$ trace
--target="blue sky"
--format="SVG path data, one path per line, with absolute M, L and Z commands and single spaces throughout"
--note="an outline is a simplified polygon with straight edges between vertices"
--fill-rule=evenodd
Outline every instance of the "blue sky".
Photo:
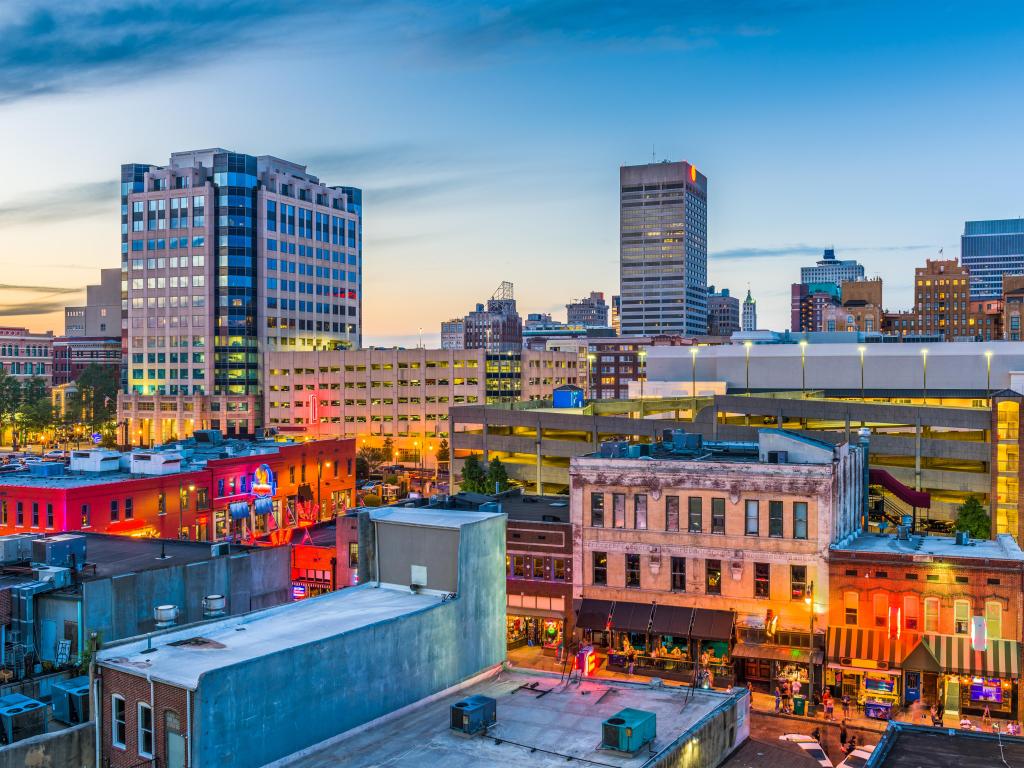
M 765 328 L 788 325 L 788 284 L 829 245 L 886 279 L 885 304 L 894 309 L 908 307 L 913 267 L 941 249 L 957 256 L 964 219 L 1021 216 L 1024 11 L 1012 3 L 648 2 L 364 3 L 84 0 L 68 3 L 9 0 L 0 7 L 0 123 L 5 183 L 0 192 L 0 322 L 61 330 L 59 309 L 119 258 L 115 176 L 122 161 L 164 163 L 172 150 L 216 146 L 303 161 L 325 181 L 365 188 L 365 338 L 368 343 L 413 343 L 421 325 L 432 341 L 441 319 L 464 312 L 505 279 L 513 281 L 522 311 L 564 312 L 564 302 L 594 290 L 617 291 L 617 166 L 662 158 L 690 160 L 709 177 L 709 281 L 742 294 L 751 285 Z

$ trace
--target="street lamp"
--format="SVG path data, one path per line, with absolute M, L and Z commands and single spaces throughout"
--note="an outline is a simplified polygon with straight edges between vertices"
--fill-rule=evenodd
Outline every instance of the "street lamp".
M 594 374 L 594 366 L 597 357 L 595 353 L 591 352 L 587 354 L 588 368 L 588 374 L 589 394 L 592 399 L 594 396 L 593 392 L 595 387 Z
M 331 462 L 329 461 L 323 462 L 323 454 L 319 454 L 317 461 L 317 497 L 318 517 L 322 519 L 323 511 L 321 500 L 321 486 L 322 472 L 324 467 L 330 468 Z
M 691 392 L 692 398 L 691 423 L 695 420 L 696 414 L 697 395 L 696 390 L 696 362 L 698 351 L 698 346 L 691 346 L 690 350 L 692 365 L 692 388 Z
M 921 349 L 920 353 L 922 357 L 922 366 L 923 404 L 927 405 L 927 361 L 928 349 Z
M 810 631 L 808 665 L 808 704 L 813 706 L 814 672 L 813 652 L 814 650 L 814 625 L 815 621 L 814 600 L 814 582 L 811 580 L 805 599 L 805 603 L 809 609 L 809 623 Z
M 984 353 L 986 360 L 986 396 L 989 401 L 989 405 L 991 405 L 991 361 L 993 352 L 987 349 Z
M 806 394 L 805 366 L 807 341 L 806 339 L 801 339 L 799 343 L 801 354 L 801 388 L 802 394 Z
M 744 342 L 745 352 L 745 393 L 749 398 L 750 392 L 750 354 L 753 342 L 749 340 Z
M 858 350 L 860 358 L 860 380 L 861 398 L 862 402 L 865 402 L 865 383 L 864 362 L 864 358 L 866 350 L 866 346 L 858 346 Z

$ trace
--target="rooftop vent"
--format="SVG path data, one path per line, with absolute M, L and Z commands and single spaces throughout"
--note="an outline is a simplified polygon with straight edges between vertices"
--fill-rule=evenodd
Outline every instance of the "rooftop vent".
M 630 754 L 638 753 L 645 745 L 654 741 L 656 735 L 656 713 L 630 708 L 622 710 L 602 723 L 602 748 Z
M 204 597 L 202 602 L 204 611 L 204 617 L 210 618 L 223 616 L 225 612 L 226 602 L 225 596 L 220 594 L 212 594 Z
M 453 704 L 450 709 L 450 728 L 468 735 L 473 735 L 486 729 L 496 722 L 496 699 L 480 695 L 474 695 Z
M 178 606 L 168 604 L 166 605 L 160 605 L 155 607 L 153 613 L 156 628 L 164 628 L 172 626 L 176 623 L 178 616 Z

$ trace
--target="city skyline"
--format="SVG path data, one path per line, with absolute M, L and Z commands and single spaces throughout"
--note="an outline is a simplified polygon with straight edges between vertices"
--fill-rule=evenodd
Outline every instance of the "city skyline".
M 708 281 L 740 296 L 753 284 L 763 327 L 787 327 L 790 282 L 828 246 L 885 279 L 888 308 L 911 306 L 913 268 L 942 249 L 947 258 L 958 256 L 964 221 L 1015 216 L 1015 181 L 1024 163 L 1013 144 L 1021 109 L 999 97 L 1019 85 L 1020 55 L 1014 43 L 1024 21 L 1008 7 L 890 8 L 874 4 L 836 9 L 762 2 L 737 9 L 659 4 L 627 16 L 606 4 L 583 16 L 570 3 L 483 11 L 458 5 L 436 14 L 384 4 L 338 16 L 319 6 L 249 2 L 222 12 L 203 2 L 179 2 L 172 14 L 136 6 L 131 27 L 113 26 L 101 1 L 67 12 L 45 3 L 17 4 L 0 13 L 0 28 L 12 45 L 0 58 L 0 103 L 8 185 L 0 197 L 0 261 L 6 273 L 0 298 L 3 324 L 61 331 L 63 309 L 118 260 L 117 184 L 111 169 L 126 161 L 156 159 L 190 147 L 227 146 L 253 154 L 273 153 L 306 164 L 328 184 L 351 184 L 366 189 L 365 343 L 415 345 L 422 325 L 425 342 L 435 346 L 438 324 L 506 279 L 514 282 L 523 312 L 563 312 L 566 300 L 595 291 L 618 294 L 618 166 L 664 159 L 691 161 L 709 180 Z M 969 91 L 977 103 L 999 99 L 1003 118 L 980 126 L 967 111 L 950 111 L 950 95 Z M 190 39 L 196 56 L 150 52 L 171 36 Z M 239 109 L 225 109 L 219 93 L 203 84 L 231 80 Z M 609 113 L 610 96 L 625 92 L 649 106 Z M 294 102 L 318 118 L 297 126 L 281 117 Z M 673 104 L 653 97 L 684 78 L 687 96 Z M 303 57 L 277 42 L 280 36 L 304 35 Z

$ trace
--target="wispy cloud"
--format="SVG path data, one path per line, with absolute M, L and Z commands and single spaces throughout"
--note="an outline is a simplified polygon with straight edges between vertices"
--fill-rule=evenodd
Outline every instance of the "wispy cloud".
M 801 244 L 772 247 L 742 247 L 711 252 L 709 258 L 722 261 L 733 260 L 752 260 L 770 258 L 821 256 L 826 247 Z M 927 244 L 884 244 L 882 245 L 865 245 L 836 247 L 836 257 L 842 259 L 844 254 L 898 252 L 931 249 L 935 249 L 939 246 Z
M 81 292 L 84 288 L 59 287 L 32 285 L 0 284 L 0 291 L 13 291 L 25 293 L 37 293 L 55 295 L 60 295 L 71 294 Z
M 97 214 L 113 214 L 119 188 L 114 180 L 88 182 L 59 188 L 23 196 L 13 203 L 0 204 L 0 226 L 9 226 L 40 222 L 77 219 Z
M 14 303 L 4 303 L 0 304 L 0 317 L 24 316 L 43 315 L 63 311 L 65 305 L 64 301 L 57 299 L 52 299 L 48 300 L 43 300 Z

